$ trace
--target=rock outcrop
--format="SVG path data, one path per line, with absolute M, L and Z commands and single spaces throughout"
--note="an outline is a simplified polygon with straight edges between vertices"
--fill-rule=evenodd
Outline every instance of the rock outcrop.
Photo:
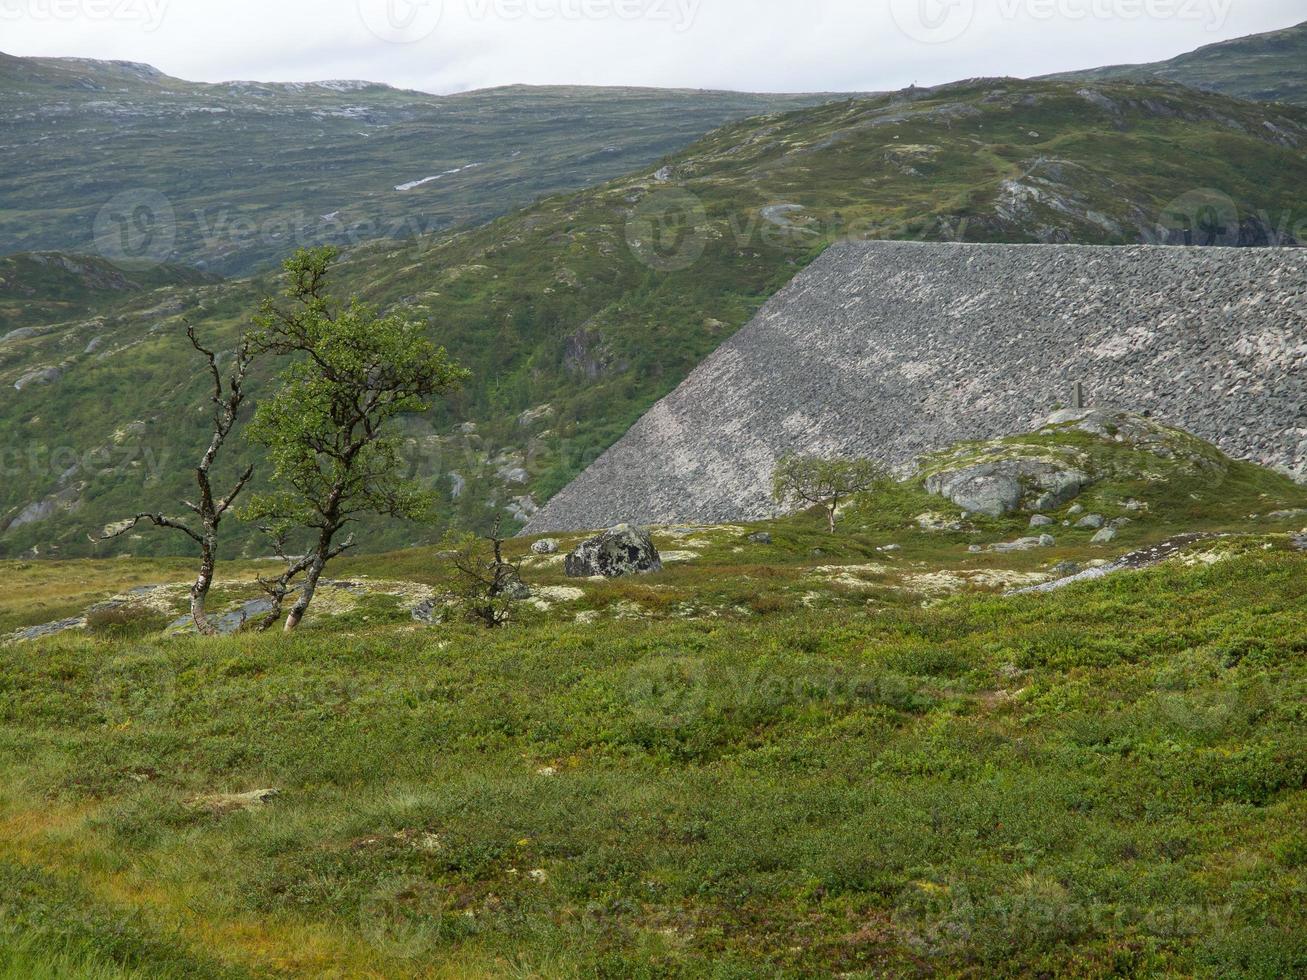
M 930 475 L 925 484 L 927 491 L 944 497 L 965 511 L 974 512 L 996 517 L 1018 510 L 1043 511 L 1057 509 L 1074 499 L 1091 480 L 1088 474 L 1045 460 L 1016 457 L 973 465 Z
M 601 577 L 611 578 L 662 571 L 661 558 L 647 530 L 627 525 L 618 525 L 581 544 L 566 558 L 565 571 L 569 577 Z
M 802 273 L 587 470 L 531 519 L 526 533 L 592 529 L 630 520 L 645 523 L 705 523 L 762 518 L 777 512 L 769 493 L 772 470 L 782 454 L 797 452 L 876 456 L 897 465 L 958 442 L 1030 430 L 1071 399 L 1075 383 L 1083 383 L 1091 402 L 1149 414 L 1213 442 L 1229 454 L 1307 476 L 1307 250 L 1152 247 L 953 245 L 878 242 L 838 244 Z

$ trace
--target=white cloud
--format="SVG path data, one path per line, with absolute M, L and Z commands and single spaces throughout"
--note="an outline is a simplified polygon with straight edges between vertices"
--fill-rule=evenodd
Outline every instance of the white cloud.
M 881 90 L 982 75 L 1029 75 L 1104 64 L 1161 59 L 1215 41 L 1290 25 L 1307 16 L 1304 0 L 271 0 L 0 0 L 0 49 L 10 54 L 97 57 L 149 62 L 171 74 L 196 80 L 364 78 L 441 93 L 515 83 L 633 85 L 779 91 Z

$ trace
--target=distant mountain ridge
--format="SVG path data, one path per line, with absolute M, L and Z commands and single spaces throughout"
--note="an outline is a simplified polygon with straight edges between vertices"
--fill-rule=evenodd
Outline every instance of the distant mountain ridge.
M 836 96 L 560 87 L 515 87 L 443 97 L 359 81 L 194 83 L 173 78 L 146 64 L 79 59 L 21 58 L 0 54 L 0 253 L 50 249 L 200 264 L 225 274 L 240 274 L 274 263 L 298 245 L 423 237 L 489 219 L 549 194 L 576 190 L 651 163 L 728 121 L 764 113 L 820 104 Z M 149 218 L 149 235 L 121 241 L 114 237 L 127 214 Z M 395 188 L 425 181 L 407 192 Z
M 1169 60 L 1155 63 L 1111 66 L 1048 76 L 1057 79 L 1114 80 L 1137 80 L 1162 79 L 1252 100 L 1307 105 L 1307 26 L 1306 22 L 1289 28 L 1212 44 Z

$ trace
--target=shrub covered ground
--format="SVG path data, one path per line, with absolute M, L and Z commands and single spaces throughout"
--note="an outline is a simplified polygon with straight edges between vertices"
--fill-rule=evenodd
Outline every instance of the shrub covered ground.
M 1126 497 L 1148 505 L 1108 548 L 1059 520 L 1052 549 L 972 553 L 1022 533 L 1030 515 L 975 521 L 908 483 L 858 501 L 831 537 L 816 512 L 758 526 L 657 530 L 668 570 L 632 581 L 564 581 L 553 557 L 530 559 L 523 572 L 537 592 L 511 628 L 487 633 L 448 613 L 438 625 L 417 624 L 405 607 L 423 583 L 438 597 L 443 558 L 424 550 L 347 561 L 331 574 L 375 586 L 324 607 L 297 636 L 242 634 L 214 641 L 161 634 L 158 609 L 97 619 L 84 631 L 0 647 L 0 977 L 317 976 L 651 976 L 1173 975 L 1280 977 L 1307 972 L 1307 554 L 1300 550 L 1306 492 L 1274 474 L 1232 463 L 1199 481 L 1105 479 L 1081 503 L 1110 517 Z M 123 560 L 0 565 L 5 630 L 67 614 L 109 594 L 184 578 L 184 562 Z M 1003 596 L 1004 586 L 1049 578 L 1056 563 L 1101 561 L 1183 531 L 1223 530 L 1163 565 L 1037 596 Z M 1086 436 L 1081 448 L 1104 465 L 1123 451 Z M 226 567 L 230 602 L 259 566 Z M 928 510 L 961 530 L 924 531 L 915 519 Z

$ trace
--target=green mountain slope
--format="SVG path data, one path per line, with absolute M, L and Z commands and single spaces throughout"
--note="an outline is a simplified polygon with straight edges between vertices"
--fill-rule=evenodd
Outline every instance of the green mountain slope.
M 857 100 L 732 124 L 650 170 L 573 195 L 560 196 L 423 249 L 375 246 L 352 250 L 339 270 L 339 288 L 431 321 L 432 333 L 476 373 L 463 397 L 410 424 L 413 469 L 447 495 L 443 513 L 473 525 L 508 506 L 519 516 L 563 486 L 831 241 L 847 236 L 974 241 L 1120 243 L 1173 238 L 1215 191 L 1240 212 L 1222 239 L 1264 244 L 1307 218 L 1307 111 L 1256 104 L 1166 84 L 1031 82 L 1004 78 Z M 147 500 L 164 506 L 188 491 L 186 468 L 204 437 L 203 390 L 180 330 L 184 314 L 207 335 L 228 343 L 259 295 L 274 286 L 266 279 L 144 296 L 93 327 L 107 346 L 88 358 L 84 321 L 0 349 L 0 442 L 33 452 L 0 488 L 0 553 L 78 554 L 92 550 L 86 534 Z M 433 539 L 434 529 L 373 527 L 364 538 L 371 549 Z M 137 553 L 160 553 L 177 543 L 156 535 L 118 544 Z M 14 392 L 14 379 L 51 366 L 59 376 Z M 70 469 L 90 449 L 113 461 Z M 58 446 L 73 450 L 50 462 Z
M 0 54 L 0 252 L 53 249 L 204 264 L 232 274 L 274 262 L 297 244 L 414 237 L 503 214 L 538 197 L 600 182 L 650 162 L 732 119 L 827 101 L 829 96 L 756 95 L 718 92 L 515 87 L 441 97 L 361 82 L 197 84 L 165 76 L 147 65 L 67 59 L 21 59 Z
M 1167 61 L 1149 64 L 1113 66 L 1053 76 L 1057 78 L 1093 80 L 1125 79 L 1130 80 L 1162 79 L 1253 100 L 1307 105 L 1307 22 L 1287 29 L 1209 45 Z
M 100 257 L 47 252 L 29 253 L 0 257 L 0 332 L 51 324 L 121 303 L 136 293 L 174 285 L 190 285 L 217 281 L 215 277 L 188 266 L 147 264 L 143 266 L 118 265 Z

